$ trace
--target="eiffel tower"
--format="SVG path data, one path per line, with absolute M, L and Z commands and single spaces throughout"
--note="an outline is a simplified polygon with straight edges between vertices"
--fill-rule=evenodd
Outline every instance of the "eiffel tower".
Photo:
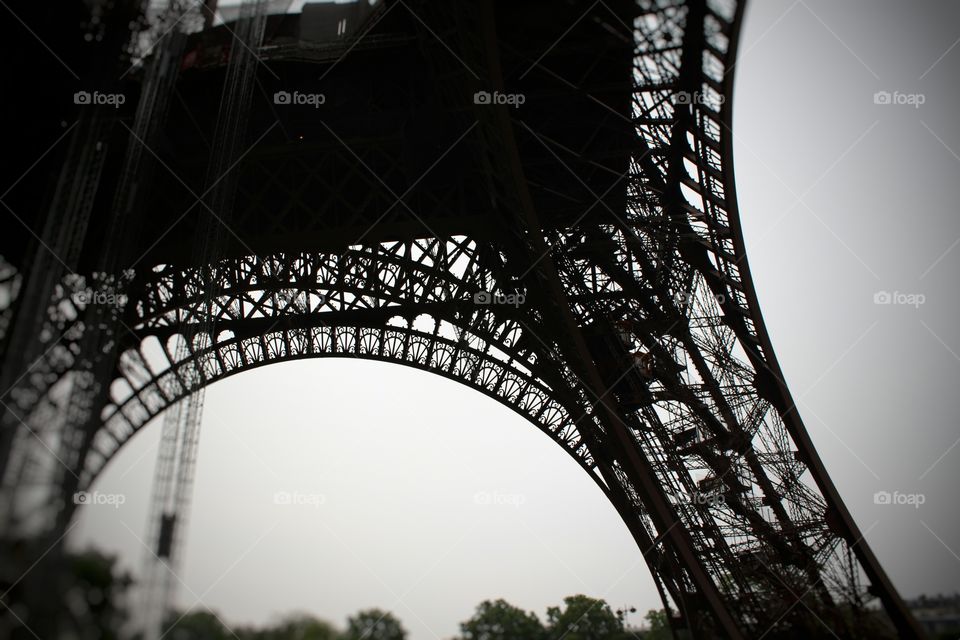
M 650 569 L 677 638 L 921 638 L 921 632 L 845 506 L 810 439 L 776 360 L 750 273 L 738 216 L 730 129 L 737 45 L 746 3 L 739 0 L 393 1 L 305 5 L 300 14 L 273 13 L 278 3 L 248 1 L 214 21 L 216 2 L 172 0 L 162 12 L 140 0 L 64 3 L 18 10 L 23 24 L 43 25 L 37 35 L 8 20 L 5 41 L 25 48 L 32 37 L 74 43 L 14 74 L 13 87 L 42 73 L 52 106 L 12 105 L 18 123 L 5 152 L 0 311 L 3 356 L 0 449 L 5 537 L 36 535 L 58 543 L 71 526 L 83 494 L 129 440 L 164 415 L 154 540 L 159 556 L 173 557 L 182 534 L 204 388 L 217 380 L 271 363 L 316 357 L 354 357 L 404 364 L 456 380 L 507 405 L 565 450 L 615 506 Z

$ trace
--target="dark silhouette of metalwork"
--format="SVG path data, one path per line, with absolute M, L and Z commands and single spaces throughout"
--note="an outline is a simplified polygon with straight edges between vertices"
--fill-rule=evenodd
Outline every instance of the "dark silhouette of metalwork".
M 215 2 L 172 4 L 146 34 L 131 38 L 130 23 L 144 12 L 140 2 L 69 3 L 69 10 L 31 9 L 43 36 L 71 35 L 83 19 L 89 45 L 74 44 L 68 59 L 39 61 L 58 106 L 25 120 L 3 162 L 10 187 L 0 200 L 15 219 L 0 243 L 3 421 L 0 442 L 6 536 L 43 535 L 59 542 L 99 472 L 138 431 L 168 410 L 158 466 L 151 541 L 159 558 L 171 559 L 186 511 L 203 387 L 228 376 L 267 364 L 311 357 L 355 357 L 405 364 L 462 382 L 518 412 L 568 452 L 616 506 L 650 568 L 678 638 L 879 638 L 886 619 L 903 639 L 922 636 L 841 499 L 805 429 L 772 350 L 752 283 L 739 224 L 732 160 L 731 103 L 737 44 L 745 3 L 729 0 L 383 2 L 306 7 L 301 15 L 268 15 L 265 2 L 247 2 L 222 25 L 212 19 Z M 11 22 L 7 42 L 26 47 L 30 37 Z M 54 136 L 44 117 L 72 116 Z M 31 154 L 40 168 L 21 175 Z

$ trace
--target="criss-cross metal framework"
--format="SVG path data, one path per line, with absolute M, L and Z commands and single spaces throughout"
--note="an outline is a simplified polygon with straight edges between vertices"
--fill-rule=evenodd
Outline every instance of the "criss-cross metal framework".
M 885 627 L 870 605 L 878 598 L 900 637 L 921 636 L 830 481 L 796 410 L 764 328 L 740 232 L 732 163 L 731 104 L 736 46 L 745 4 L 734 0 L 648 0 L 573 4 L 560 13 L 574 23 L 527 36 L 531 15 L 508 2 L 383 2 L 349 38 L 319 47 L 279 40 L 261 49 L 260 60 L 294 70 L 348 67 L 352 58 L 415 57 L 427 79 L 423 86 L 384 72 L 377 87 L 344 71 L 334 88 L 348 93 L 362 83 L 368 112 L 340 127 L 352 106 L 310 119 L 319 141 L 290 145 L 297 119 L 266 127 L 277 106 L 254 103 L 245 135 L 256 142 L 237 162 L 236 204 L 230 206 L 229 232 L 207 261 L 179 245 L 183 230 L 164 231 L 184 204 L 207 201 L 190 188 L 191 158 L 152 152 L 158 112 L 175 121 L 174 93 L 203 136 L 202 98 L 193 107 L 190 81 L 144 76 L 151 108 L 139 107 L 122 167 L 159 185 L 132 197 L 128 174 L 96 184 L 120 190 L 112 209 L 141 222 L 120 226 L 124 249 L 108 245 L 105 251 L 140 256 L 44 287 L 29 265 L 4 265 L 2 282 L 27 309 L 31 290 L 51 301 L 29 362 L 11 362 L 20 351 L 6 348 L 8 366 L 26 370 L 5 398 L 5 429 L 12 434 L 5 460 L 8 492 L 20 491 L 13 512 L 65 526 L 75 506 L 68 500 L 49 502 L 49 491 L 33 490 L 33 499 L 53 505 L 53 515 L 31 502 L 29 486 L 54 484 L 54 494 L 88 489 L 122 446 L 154 418 L 216 380 L 263 365 L 308 357 L 354 357 L 398 363 L 436 373 L 483 392 L 523 416 L 566 450 L 603 490 L 628 526 L 652 572 L 679 638 L 877 637 Z M 451 117 L 443 144 L 418 141 L 416 121 L 401 133 L 375 124 L 426 104 Z M 532 108 L 476 101 L 477 91 L 523 96 Z M 116 306 L 87 304 L 79 293 L 92 289 L 126 297 Z M 0 323 L 9 343 L 17 328 L 17 303 L 11 302 Z M 407 103 L 390 107 L 387 98 L 407 90 Z M 52 449 L 69 468 L 69 475 L 48 458 Z M 271 80 L 252 72 L 267 96 Z M 158 224 L 143 211 L 167 211 Z M 218 62 L 196 72 L 216 77 Z M 159 161 L 145 170 L 147 151 Z M 429 102 L 416 91 L 432 87 Z

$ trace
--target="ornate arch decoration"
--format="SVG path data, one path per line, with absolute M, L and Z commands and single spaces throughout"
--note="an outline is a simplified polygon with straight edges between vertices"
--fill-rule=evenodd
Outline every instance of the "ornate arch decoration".
M 342 255 L 328 254 L 252 256 L 225 259 L 213 267 L 182 269 L 159 265 L 134 286 L 126 315 L 124 343 L 92 446 L 81 472 L 80 487 L 88 487 L 118 450 L 152 419 L 200 388 L 227 377 L 269 364 L 316 357 L 351 357 L 395 363 L 435 373 L 484 393 L 526 418 L 568 452 L 603 488 L 592 457 L 580 437 L 575 424 L 589 409 L 582 406 L 533 328 L 537 319 L 522 310 L 523 293 L 493 290 L 493 282 L 474 259 L 477 246 L 463 237 L 357 247 Z M 212 302 L 203 296 L 203 279 L 212 277 L 217 294 Z

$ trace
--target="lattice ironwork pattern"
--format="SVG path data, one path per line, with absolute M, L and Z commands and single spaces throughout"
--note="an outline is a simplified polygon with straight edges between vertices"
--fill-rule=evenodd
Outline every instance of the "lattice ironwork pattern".
M 575 24 L 557 41 L 526 35 L 528 10 L 508 2 L 433 3 L 381 2 L 353 38 L 321 48 L 268 38 L 261 53 L 289 81 L 305 68 L 331 74 L 333 107 L 317 117 L 277 117 L 277 104 L 255 102 L 245 136 L 255 141 L 239 164 L 235 203 L 218 257 L 205 263 L 176 240 L 201 228 L 202 206 L 189 206 L 208 168 L 189 154 L 194 138 L 171 135 L 149 195 L 140 202 L 144 233 L 124 249 L 137 260 L 128 272 L 90 274 L 125 299 L 116 313 L 93 315 L 80 294 L 88 284 L 65 278 L 55 289 L 37 360 L 11 393 L 11 412 L 20 424 L 7 474 L 23 487 L 50 477 L 49 450 L 69 451 L 79 490 L 88 488 L 125 443 L 161 413 L 214 381 L 263 365 L 309 357 L 355 357 L 413 366 L 468 385 L 515 410 L 567 451 L 616 505 L 652 571 L 678 637 L 872 637 L 883 632 L 870 609 L 877 596 L 902 638 L 920 635 L 826 475 L 787 390 L 763 324 L 740 231 L 732 162 L 732 89 L 737 40 L 745 6 L 735 0 L 652 0 L 569 3 L 560 13 Z M 70 389 L 100 370 L 109 371 L 87 411 L 83 446 L 66 443 Z M 402 64 L 415 59 L 430 79 L 423 84 L 386 72 L 375 88 L 360 74 L 388 56 Z M 177 99 L 202 106 L 170 113 L 203 129 L 215 117 L 184 70 Z M 212 77 L 224 66 L 196 41 L 185 44 L 190 62 Z M 489 104 L 478 94 L 522 95 L 527 105 Z M 284 86 L 261 74 L 257 80 L 265 97 Z M 83 340 L 92 330 L 101 332 L 96 358 Z M 21 271 L 3 264 L 4 287 Z M 105 370 L 82 364 L 90 358 L 110 361 Z M 10 313 L 0 308 L 0 333 L 6 334 Z M 360 92 L 369 108 L 359 115 L 353 99 Z M 314 137 L 291 144 L 300 129 Z

